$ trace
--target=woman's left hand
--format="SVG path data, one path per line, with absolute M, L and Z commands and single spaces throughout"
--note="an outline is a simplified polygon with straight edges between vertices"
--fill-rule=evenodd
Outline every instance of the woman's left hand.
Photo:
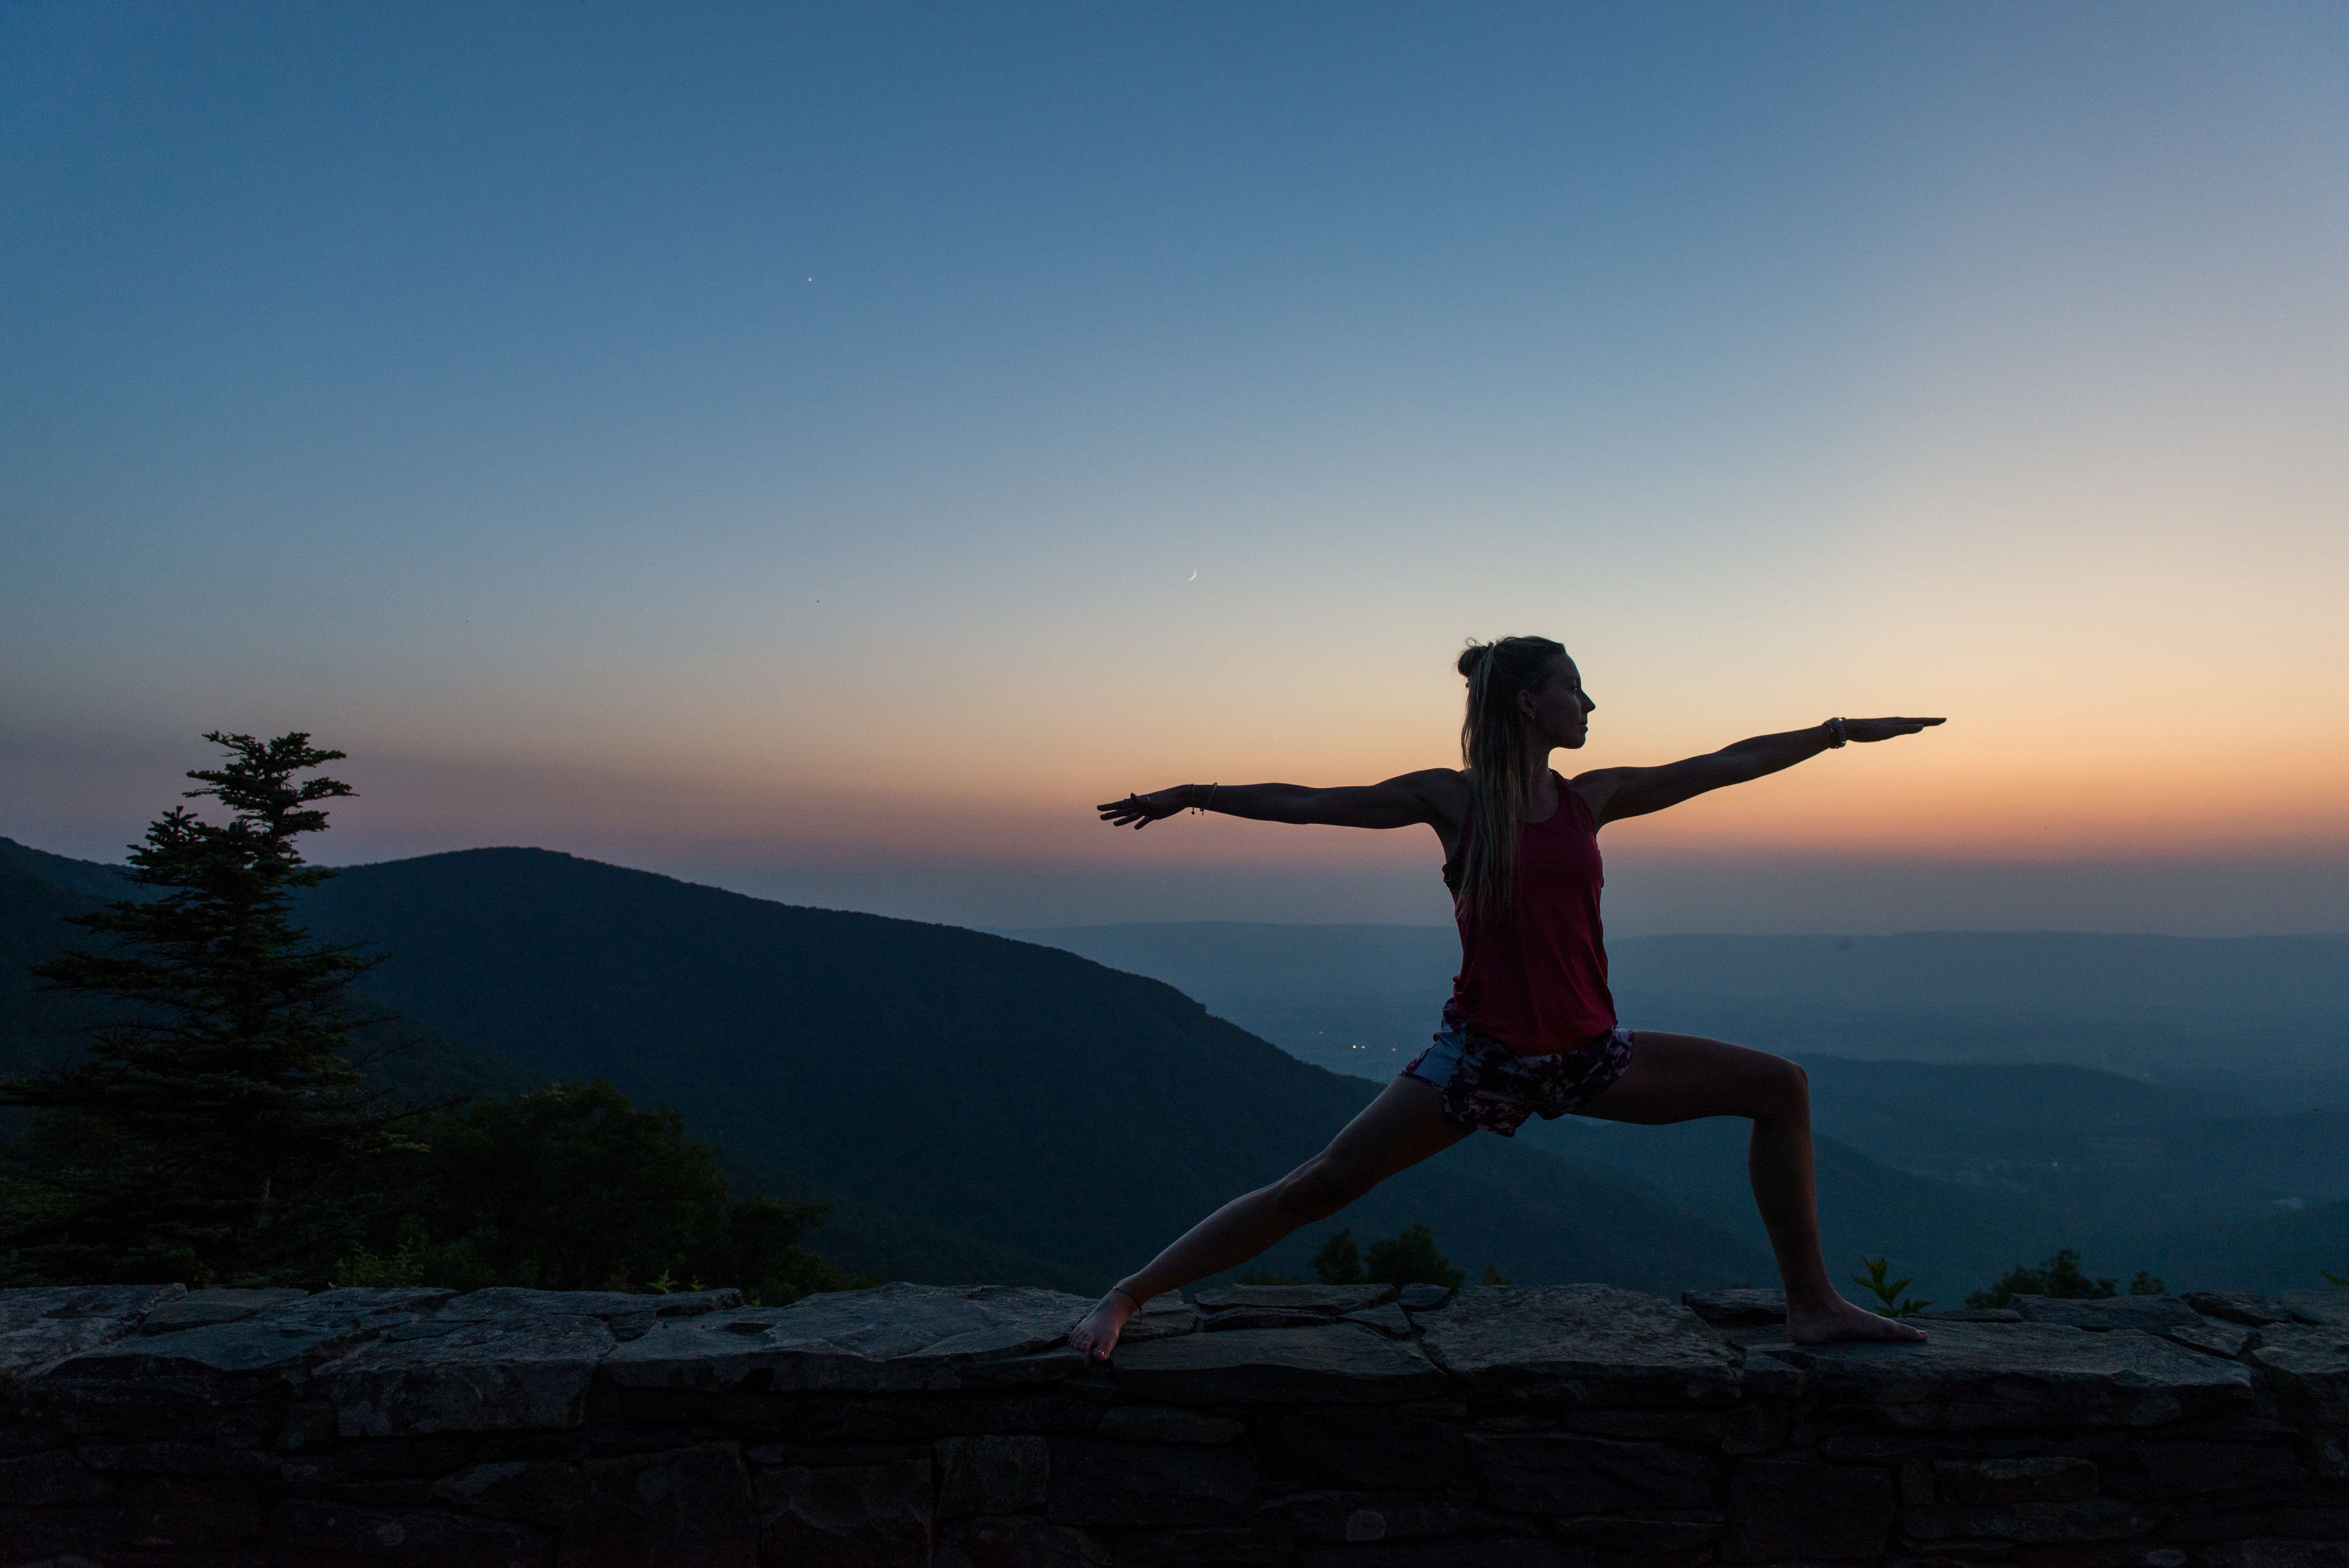
M 1102 820 L 1116 826 L 1130 825 L 1138 830 L 1154 821 L 1165 819 L 1182 810 L 1181 798 L 1188 786 L 1179 786 L 1149 794 L 1133 794 L 1119 801 L 1103 803 L 1096 807 Z

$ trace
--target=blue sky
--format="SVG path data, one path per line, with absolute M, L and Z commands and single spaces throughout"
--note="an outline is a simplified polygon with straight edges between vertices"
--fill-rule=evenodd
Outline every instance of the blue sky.
M 544 843 L 792 896 L 994 924 L 1195 914 L 1442 919 L 1427 848 L 1215 824 L 1111 842 L 1087 801 L 1195 776 L 1335 782 L 1449 761 L 1461 637 L 1544 629 L 1575 645 L 1604 703 L 1591 762 L 1657 760 L 1842 711 L 1950 711 L 1949 729 L 1837 774 L 1807 770 L 1625 835 L 1617 894 L 1647 928 L 2038 923 L 2058 883 L 2073 924 L 2182 928 L 2214 918 L 2199 878 L 2272 866 L 2285 928 L 2349 926 L 2349 634 L 2343 632 L 2349 12 L 2314 5 L 11 6 L 0 23 L 0 833 L 105 854 L 162 804 L 202 728 L 307 729 L 355 754 L 336 850 L 354 858 L 504 841 Z M 1786 865 L 1834 867 L 1833 891 L 1770 913 Z

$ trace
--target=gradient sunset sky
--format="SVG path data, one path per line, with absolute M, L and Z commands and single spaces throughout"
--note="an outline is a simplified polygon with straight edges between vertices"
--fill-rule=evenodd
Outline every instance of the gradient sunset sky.
M 540 5 L 10 5 L 0 19 L 0 834 L 110 860 L 209 754 L 199 731 L 305 729 L 353 755 L 326 860 L 533 843 L 799 901 L 1007 927 L 1154 918 L 1444 921 L 1433 840 L 1179 818 L 1136 836 L 1097 825 L 1092 802 L 1188 779 L 1354 782 L 1456 760 L 1461 640 L 1539 631 L 1572 647 L 1600 705 L 1579 767 L 1659 761 L 1837 714 L 1946 713 L 1949 725 L 1609 830 L 1612 929 L 1866 931 L 1960 927 L 2230 932 L 2349 930 L 2349 13 L 2337 4 Z

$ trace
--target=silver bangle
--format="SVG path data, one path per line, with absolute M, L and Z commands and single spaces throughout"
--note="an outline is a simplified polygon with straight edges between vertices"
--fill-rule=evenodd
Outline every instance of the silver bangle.
M 1826 730 L 1828 748 L 1843 748 L 1847 743 L 1848 738 L 1844 718 L 1837 717 L 1826 720 L 1823 727 Z

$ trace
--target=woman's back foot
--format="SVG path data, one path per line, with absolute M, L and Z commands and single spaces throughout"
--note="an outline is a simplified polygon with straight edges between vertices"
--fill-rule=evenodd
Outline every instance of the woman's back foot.
M 1787 1324 L 1788 1338 L 1796 1345 L 1868 1341 L 1903 1343 L 1922 1342 L 1927 1336 L 1924 1331 L 1899 1320 L 1883 1317 L 1837 1296 L 1831 1303 L 1816 1307 L 1795 1308 L 1790 1302 Z
M 1141 1303 L 1123 1289 L 1112 1288 L 1067 1336 L 1071 1347 L 1086 1353 L 1092 1361 L 1105 1361 L 1111 1356 L 1127 1321 L 1140 1309 Z

